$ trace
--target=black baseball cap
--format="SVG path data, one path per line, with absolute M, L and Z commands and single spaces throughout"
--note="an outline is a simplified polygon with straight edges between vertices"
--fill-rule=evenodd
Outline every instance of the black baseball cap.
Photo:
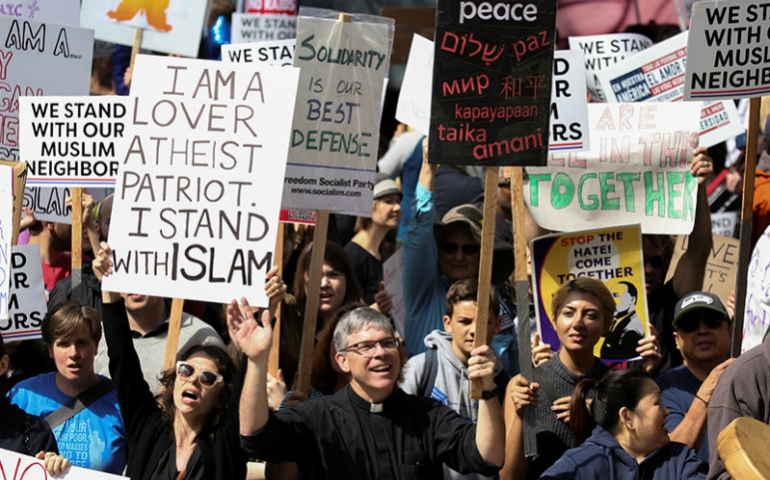
M 686 295 L 678 301 L 675 308 L 674 317 L 672 324 L 675 329 L 678 328 L 678 324 L 689 312 L 699 309 L 705 309 L 714 311 L 724 315 L 725 319 L 729 319 L 729 315 L 719 297 L 710 292 L 696 291 Z

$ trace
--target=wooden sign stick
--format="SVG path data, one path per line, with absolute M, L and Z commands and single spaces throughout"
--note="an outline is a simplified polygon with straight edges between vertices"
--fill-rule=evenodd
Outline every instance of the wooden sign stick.
M 135 58 L 139 51 L 140 51 L 143 33 L 143 28 L 135 28 L 134 36 L 129 66 L 129 68 L 133 68 L 135 62 Z
M 11 246 L 17 246 L 23 207 L 23 200 L 26 181 L 27 166 L 26 162 L 17 162 L 0 160 L 0 165 L 7 165 L 12 167 L 13 171 L 13 209 Z
M 164 370 L 175 367 L 177 354 L 183 309 L 184 303 L 184 299 L 178 298 L 174 298 L 172 301 L 168 331 L 166 348 L 164 362 Z
M 478 279 L 477 306 L 476 306 L 474 338 L 474 348 L 486 344 L 488 327 L 489 303 L 492 273 L 492 267 L 494 251 L 497 193 L 498 185 L 499 167 L 486 167 L 485 183 L 481 248 L 481 254 Z M 481 398 L 483 387 L 481 379 L 473 379 L 471 385 L 470 398 L 477 399 Z
M 268 362 L 268 373 L 277 379 L 280 365 L 280 340 L 281 316 L 282 306 L 279 304 L 274 315 L 275 321 L 273 325 L 273 341 L 271 349 L 269 353 Z M 283 253 L 284 233 L 283 225 L 279 221 L 276 239 L 276 244 L 274 256 L 274 265 L 278 266 L 278 275 L 283 276 Z
M 83 226 L 82 215 L 83 211 L 82 204 L 82 188 L 78 187 L 72 188 L 71 201 L 72 224 L 71 233 L 71 286 L 74 292 L 82 282 L 82 244 Z
M 761 97 L 755 97 L 750 99 L 749 122 L 746 146 L 742 206 L 740 228 L 739 259 L 738 259 L 735 303 L 735 315 L 732 327 L 732 337 L 731 356 L 736 357 L 740 355 L 744 320 L 748 270 L 751 254 L 751 242 L 754 190 L 755 184 L 756 154 L 761 102 Z

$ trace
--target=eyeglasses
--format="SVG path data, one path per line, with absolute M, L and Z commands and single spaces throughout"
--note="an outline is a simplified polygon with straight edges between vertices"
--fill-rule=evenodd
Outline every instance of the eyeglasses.
M 212 387 L 224 380 L 222 375 L 220 374 L 204 370 L 199 373 L 198 380 L 205 387 Z M 176 370 L 178 377 L 185 380 L 189 379 L 196 373 L 196 368 L 191 364 L 179 360 L 176 364 Z
M 655 255 L 653 256 L 644 256 L 644 263 L 645 265 L 649 263 L 654 269 L 659 269 L 663 268 L 665 261 L 664 255 Z
M 440 248 L 443 253 L 449 255 L 453 255 L 460 249 L 465 256 L 472 256 L 478 254 L 480 251 L 480 246 L 476 244 L 471 244 L 459 245 L 455 243 L 446 242 L 446 243 L 441 244 Z
M 707 315 L 709 316 L 689 315 L 677 322 L 676 328 L 683 331 L 685 333 L 691 333 L 699 329 L 702 321 L 706 327 L 713 330 L 719 328 L 725 319 L 721 316 Z
M 372 357 L 375 356 L 377 344 L 384 350 L 394 350 L 398 348 L 400 343 L 398 339 L 394 337 L 390 337 L 376 341 L 365 341 L 356 343 L 349 346 L 344 349 L 343 352 L 354 352 L 364 357 Z

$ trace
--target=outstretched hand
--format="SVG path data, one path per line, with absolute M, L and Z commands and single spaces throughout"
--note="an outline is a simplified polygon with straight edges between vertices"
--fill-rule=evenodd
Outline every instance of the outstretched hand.
M 227 319 L 228 327 L 231 337 L 250 360 L 255 361 L 266 359 L 272 344 L 273 337 L 270 310 L 262 310 L 261 323 L 257 321 L 246 299 L 242 298 L 240 304 L 233 299 L 227 308 Z

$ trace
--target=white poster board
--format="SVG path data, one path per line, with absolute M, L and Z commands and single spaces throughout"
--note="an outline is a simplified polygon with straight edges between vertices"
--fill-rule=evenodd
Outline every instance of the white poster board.
M 87 186 L 114 186 L 120 158 L 127 149 L 127 128 L 131 120 L 133 103 L 127 98 L 114 96 L 90 97 L 46 97 L 41 98 L 25 97 L 20 98 L 20 158 L 28 163 L 27 185 L 34 186 L 52 185 Z
M 279 14 L 263 14 L 241 13 L 233 13 L 232 17 L 231 38 L 231 43 L 235 44 L 255 42 L 294 39 L 296 36 L 296 28 L 297 18 L 295 15 Z
M 120 167 L 112 216 L 121 220 L 111 224 L 110 235 L 115 273 L 104 280 L 104 290 L 227 303 L 234 298 L 246 297 L 253 306 L 268 306 L 263 287 L 267 271 L 272 267 L 283 179 L 299 71 L 293 68 L 251 66 L 213 61 L 139 55 L 131 92 L 135 105 L 129 148 Z
M 0 449 L 0 470 L 3 472 L 4 480 L 46 480 L 55 478 L 57 480 L 112 480 L 125 479 L 125 477 L 83 468 L 75 467 L 70 467 L 64 475 L 53 477 L 48 474 L 44 467 L 43 461 L 30 456 L 19 454 L 10 450 Z
M 524 185 L 524 198 L 537 225 L 553 231 L 577 231 L 589 224 L 596 229 L 628 224 L 642 224 L 642 233 L 659 234 L 690 234 L 694 222 L 697 188 L 697 181 L 688 171 L 696 141 L 700 104 L 689 102 L 655 104 L 588 104 L 591 144 L 591 149 L 583 152 L 549 152 L 548 167 L 526 167 L 528 180 Z
M 0 165 L 0 319 L 8 318 L 9 312 L 10 282 L 10 271 L 11 249 L 13 230 L 13 168 L 5 165 Z
M 248 43 L 230 44 L 222 45 L 222 61 L 233 63 L 255 63 L 270 66 L 293 66 L 295 46 L 296 40 L 292 39 Z
M 328 210 L 366 216 L 371 215 L 372 195 L 378 150 L 382 95 L 389 62 L 389 27 L 385 24 L 345 22 L 300 16 L 298 20 L 295 66 L 301 69 L 283 197 L 283 207 L 312 210 Z
M 80 4 L 79 0 L 16 0 L 0 4 L 0 15 L 8 16 L 18 19 L 22 19 L 76 26 L 80 26 Z
M 770 297 L 767 293 L 770 289 L 770 239 L 770 227 L 767 227 L 760 237 L 754 247 L 749 264 L 748 271 L 745 304 L 745 312 L 743 324 L 743 336 L 741 344 L 741 353 L 761 344 L 767 331 L 770 327 Z
M 405 330 L 406 310 L 403 289 L 404 289 L 402 276 L 404 263 L 403 258 L 403 248 L 398 248 L 383 264 L 383 277 L 385 285 L 385 290 L 391 295 L 393 306 L 390 312 L 390 316 L 394 321 L 398 331 L 402 338 L 405 336 Z
M 41 331 L 42 321 L 47 311 L 46 296 L 40 253 L 40 248 L 38 244 L 14 246 L 11 257 L 10 292 L 9 302 L 10 308 L 9 315 L 0 318 L 0 331 L 5 341 L 41 338 Z
M 432 87 L 434 47 L 434 42 L 414 33 L 411 45 L 398 100 L 395 118 L 400 122 L 410 126 L 424 135 L 429 134 Z
M 71 224 L 71 207 L 65 206 L 65 201 L 71 194 L 71 187 L 25 187 L 23 202 L 23 207 L 28 208 L 34 213 L 35 220 Z
M 551 112 L 549 138 L 549 151 L 579 151 L 588 149 L 590 145 L 586 93 L 586 80 L 583 53 L 577 50 L 555 50 L 554 55 L 554 64 L 551 95 Z
M 81 26 L 93 29 L 95 38 L 108 42 L 132 46 L 136 28 L 143 28 L 141 48 L 164 53 L 172 53 L 195 58 L 198 54 L 199 46 L 208 4 L 208 0 L 170 0 L 162 1 L 148 0 L 144 1 L 128 0 L 83 0 L 81 10 Z
M 19 160 L 19 130 L 18 107 L 19 98 L 23 96 L 66 95 L 89 95 L 93 45 L 93 32 L 86 29 L 0 16 L 0 38 L 5 39 L 0 57 L 0 80 L 5 97 L 3 101 L 4 107 L 0 109 L 0 158 L 11 160 Z

